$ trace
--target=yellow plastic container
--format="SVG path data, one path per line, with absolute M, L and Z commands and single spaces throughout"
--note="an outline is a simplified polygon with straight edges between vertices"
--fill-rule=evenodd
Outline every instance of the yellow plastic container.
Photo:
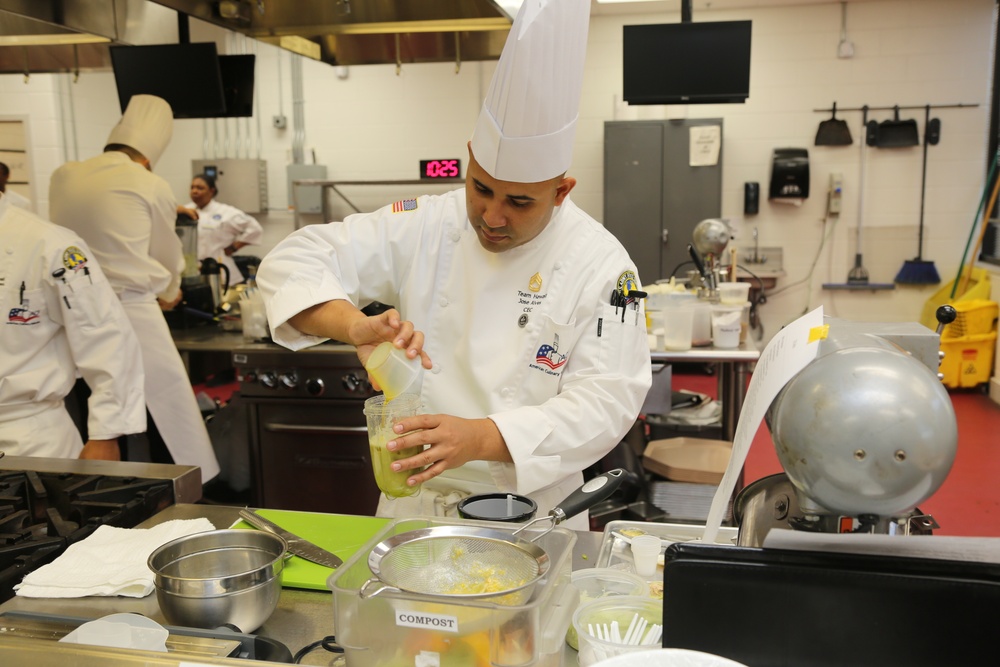
M 944 357 L 939 369 L 945 386 L 951 388 L 963 388 L 974 387 L 989 381 L 992 371 L 995 342 L 998 334 L 994 331 L 990 333 L 966 336 L 961 338 L 941 340 L 941 347 Z
M 920 321 L 923 325 L 932 330 L 936 330 L 938 324 L 935 314 L 938 307 L 947 304 L 954 305 L 958 302 L 977 299 L 989 300 L 991 295 L 990 274 L 986 269 L 973 268 L 967 282 L 966 291 L 962 294 L 956 293 L 955 297 L 951 298 L 951 292 L 955 281 L 951 281 L 941 288 L 925 302 Z M 963 283 L 963 278 L 959 278 L 959 284 Z
M 945 327 L 942 333 L 942 339 L 953 339 L 967 336 L 984 334 L 995 330 L 998 317 L 998 306 L 997 302 L 983 299 L 962 300 L 954 304 L 957 314 L 955 321 Z

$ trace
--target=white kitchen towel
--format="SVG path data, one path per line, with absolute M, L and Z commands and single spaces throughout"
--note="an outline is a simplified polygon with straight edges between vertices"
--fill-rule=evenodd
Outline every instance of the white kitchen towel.
M 147 529 L 126 529 L 103 525 L 87 538 L 68 547 L 66 551 L 52 562 L 27 575 L 14 588 L 18 596 L 37 598 L 72 598 L 92 596 L 145 597 L 154 589 L 153 574 L 146 563 L 150 554 L 161 545 L 183 536 L 215 529 L 214 525 L 205 518 L 187 520 L 172 520 Z

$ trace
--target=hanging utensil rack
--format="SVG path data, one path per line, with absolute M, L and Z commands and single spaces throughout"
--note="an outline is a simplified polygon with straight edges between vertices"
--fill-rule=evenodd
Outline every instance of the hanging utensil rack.
M 956 108 L 975 108 L 981 105 L 977 103 L 970 104 L 966 103 L 936 105 L 932 104 L 906 106 L 906 105 L 873 106 L 851 107 L 841 107 L 834 101 L 835 108 L 813 109 L 815 113 L 832 113 L 833 111 L 842 112 L 884 111 L 905 110 L 923 110 L 927 108 L 933 109 Z

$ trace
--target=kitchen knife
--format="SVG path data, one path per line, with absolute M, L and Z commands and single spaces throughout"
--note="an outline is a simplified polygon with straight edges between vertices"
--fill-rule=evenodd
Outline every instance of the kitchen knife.
M 332 568 L 336 568 L 343 564 L 343 560 L 333 553 L 326 550 L 284 529 L 265 518 L 248 509 L 240 509 L 239 514 L 242 519 L 259 529 L 274 533 L 285 539 L 288 545 L 288 551 L 295 555 L 315 563 Z

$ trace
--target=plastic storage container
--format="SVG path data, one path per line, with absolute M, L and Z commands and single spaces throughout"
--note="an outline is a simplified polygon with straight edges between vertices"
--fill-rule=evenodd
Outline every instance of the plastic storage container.
M 582 605 L 574 612 L 573 623 L 579 636 L 579 663 L 581 667 L 588 667 L 616 656 L 628 653 L 636 653 L 660 647 L 660 640 L 647 644 L 627 644 L 601 639 L 590 634 L 589 628 L 608 627 L 617 621 L 619 634 L 624 637 L 634 617 L 645 622 L 645 629 L 639 641 L 643 641 L 654 626 L 662 624 L 662 600 L 645 597 L 619 596 L 595 600 Z
M 373 576 L 368 564 L 369 553 L 381 541 L 413 530 L 448 525 L 475 526 L 497 530 L 501 523 L 449 520 L 445 518 L 423 517 L 410 519 L 395 519 L 330 576 L 327 583 L 333 594 L 334 627 L 338 642 L 344 649 L 349 667 L 412 667 L 417 664 L 436 664 L 442 667 L 516 667 L 561 665 L 565 638 L 579 596 L 571 581 L 572 553 L 576 538 L 572 531 L 557 527 L 535 542 L 549 555 L 550 569 L 534 589 L 529 601 L 520 605 L 506 605 L 480 600 L 466 600 L 386 590 L 366 598 L 360 596 L 361 589 Z M 531 531 L 517 537 L 531 539 Z M 511 524 L 509 533 L 518 528 Z
M 607 597 L 616 596 L 649 597 L 649 587 L 646 581 L 635 574 L 621 570 L 608 568 L 590 568 L 573 572 L 572 577 L 573 586 L 579 593 L 579 606 L 593 600 Z M 575 627 L 571 625 L 566 633 L 566 643 L 574 649 L 578 649 L 578 635 Z

